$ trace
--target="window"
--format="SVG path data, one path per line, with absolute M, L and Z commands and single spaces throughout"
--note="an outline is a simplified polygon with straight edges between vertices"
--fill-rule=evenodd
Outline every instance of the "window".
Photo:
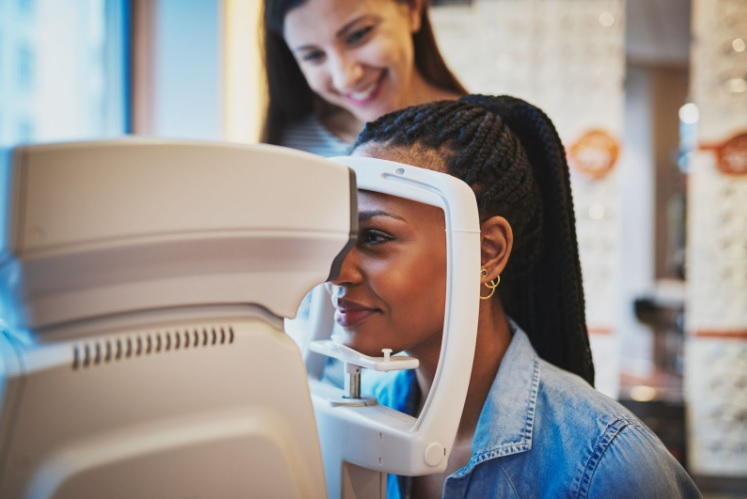
M 32 15 L 34 8 L 34 0 L 17 0 L 18 9 L 21 14 L 26 15 Z
M 129 129 L 129 70 L 129 2 L 125 0 L 89 0 L 85 2 L 40 2 L 33 0 L 14 0 L 0 3 L 0 113 L 4 117 L 0 127 L 0 147 L 31 142 L 51 142 L 97 138 L 125 134 Z
M 16 134 L 19 143 L 29 143 L 33 141 L 34 130 L 32 122 L 27 118 L 21 118 L 17 125 L 17 134 Z
M 31 91 L 34 85 L 34 55 L 32 50 L 27 44 L 22 44 L 19 48 L 17 54 L 17 68 L 16 72 L 17 84 L 17 88 L 22 92 L 27 92 Z

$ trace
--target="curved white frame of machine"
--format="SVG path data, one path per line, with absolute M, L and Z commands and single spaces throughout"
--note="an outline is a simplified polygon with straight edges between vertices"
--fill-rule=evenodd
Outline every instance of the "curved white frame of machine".
M 358 190 L 369 190 L 413 200 L 443 209 L 446 223 L 447 265 L 446 305 L 442 348 L 435 379 L 420 416 L 415 418 L 365 400 L 358 404 L 344 402 L 344 393 L 319 380 L 321 369 L 318 354 L 305 352 L 317 422 L 319 429 L 330 497 L 385 497 L 385 473 L 413 476 L 436 473 L 445 470 L 460 420 L 470 378 L 475 346 L 479 305 L 480 232 L 479 219 L 474 193 L 466 183 L 446 174 L 389 161 L 362 157 L 337 157 L 332 160 L 355 170 Z M 318 287 L 311 316 L 316 342 L 331 335 L 330 301 Z M 350 364 L 371 367 L 371 358 L 355 360 L 350 352 L 341 355 L 328 354 L 344 361 L 348 372 Z M 378 363 L 385 365 L 390 359 L 380 358 Z M 335 484 L 340 484 L 340 491 L 334 491 Z

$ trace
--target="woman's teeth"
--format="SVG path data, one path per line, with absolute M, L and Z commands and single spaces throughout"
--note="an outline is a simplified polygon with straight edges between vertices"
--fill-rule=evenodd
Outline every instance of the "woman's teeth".
M 366 99 L 370 97 L 373 93 L 377 87 L 377 83 L 373 83 L 368 87 L 361 91 L 356 92 L 352 92 L 349 94 L 353 99 L 361 101 Z

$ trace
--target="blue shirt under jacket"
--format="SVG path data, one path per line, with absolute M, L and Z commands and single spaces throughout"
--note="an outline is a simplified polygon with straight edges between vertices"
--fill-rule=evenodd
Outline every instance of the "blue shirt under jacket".
M 684 498 L 700 498 L 700 493 L 687 473 L 650 429 L 619 403 L 597 391 L 582 379 L 539 358 L 525 333 L 512 323 L 512 341 L 502 361 L 480 416 L 473 441 L 472 457 L 468 465 L 446 478 L 442 494 L 444 498 Z M 404 371 L 373 386 L 373 391 L 380 403 L 409 414 L 414 414 L 419 392 L 413 371 Z M 390 475 L 388 489 L 389 499 L 410 497 L 410 478 Z

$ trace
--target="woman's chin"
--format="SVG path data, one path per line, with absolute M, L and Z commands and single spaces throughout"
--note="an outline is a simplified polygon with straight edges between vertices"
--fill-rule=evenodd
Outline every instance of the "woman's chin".
M 392 104 L 381 99 L 377 99 L 377 101 L 365 106 L 350 109 L 350 112 L 360 121 L 364 123 L 374 121 L 384 115 L 397 110 L 397 107 Z

